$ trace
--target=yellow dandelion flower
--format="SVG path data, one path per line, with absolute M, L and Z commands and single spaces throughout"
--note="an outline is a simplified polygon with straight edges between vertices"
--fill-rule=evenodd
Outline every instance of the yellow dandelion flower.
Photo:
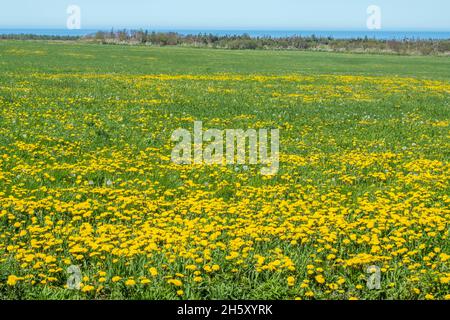
M 289 286 L 291 287 L 294 286 L 295 282 L 295 278 L 291 276 L 287 278 L 288 287 Z
M 325 282 L 325 278 L 321 275 L 317 275 L 315 278 L 316 281 L 320 284 L 326 283 Z
M 11 286 L 15 286 L 17 283 L 19 279 L 18 277 L 14 275 L 9 275 L 7 281 L 7 285 Z
M 169 279 L 167 282 L 167 283 L 172 284 L 175 286 L 182 286 L 183 284 L 181 280 L 177 279 Z
M 92 291 L 95 289 L 94 286 L 88 285 L 86 285 L 82 287 L 81 291 L 85 293 Z
M 128 286 L 134 286 L 136 283 L 136 281 L 132 279 L 129 279 L 125 281 L 125 285 Z
M 158 275 L 158 272 L 156 268 L 152 267 L 148 269 L 150 270 L 149 271 L 151 275 L 152 276 L 154 277 Z

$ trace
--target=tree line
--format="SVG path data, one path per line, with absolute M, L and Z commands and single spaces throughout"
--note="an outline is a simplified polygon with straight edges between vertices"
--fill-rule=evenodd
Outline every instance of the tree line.
M 28 34 L 16 35 L 0 35 L 0 39 L 39 40 L 71 40 L 86 41 L 107 44 L 134 44 L 162 46 L 179 46 L 202 47 L 238 50 L 238 49 L 257 50 L 267 49 L 280 50 L 305 50 L 351 52 L 388 53 L 399 54 L 440 55 L 450 55 L 450 39 L 442 40 L 409 39 L 393 40 L 379 40 L 371 38 L 335 39 L 331 37 L 304 36 L 274 37 L 252 37 L 248 34 L 238 35 L 226 35 L 220 36 L 212 34 L 194 34 L 184 35 L 173 32 L 152 32 L 145 30 L 113 30 L 109 31 L 101 31 L 85 36 L 44 36 Z

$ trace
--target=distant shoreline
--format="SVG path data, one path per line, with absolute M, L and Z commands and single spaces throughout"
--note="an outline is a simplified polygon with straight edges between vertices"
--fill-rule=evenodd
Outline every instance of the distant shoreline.
M 253 38 L 262 38 L 266 37 L 275 38 L 283 38 L 296 36 L 305 37 L 316 36 L 314 37 L 332 38 L 336 40 L 346 40 L 366 38 L 377 40 L 402 40 L 406 39 L 413 40 L 450 40 L 450 31 L 389 31 L 351 30 L 347 31 L 343 30 L 251 30 L 238 30 L 190 29 L 149 29 L 148 32 L 167 33 L 176 33 L 183 36 L 191 35 L 208 34 L 221 37 L 228 36 L 238 36 L 247 35 Z M 100 31 L 110 33 L 111 29 L 81 29 L 75 30 L 61 29 L 4 28 L 0 28 L 0 36 L 11 35 L 34 35 L 39 36 L 82 37 L 94 34 Z M 119 31 L 124 29 L 113 29 Z M 132 29 L 136 31 L 141 29 Z
M 172 32 L 160 32 L 137 30 L 112 30 L 110 31 L 102 31 L 90 32 L 86 35 L 58 35 L 14 34 L 0 35 L 0 40 L 34 40 L 57 41 L 74 41 L 88 43 L 94 43 L 106 45 L 131 45 L 154 46 L 173 46 L 201 48 L 241 50 L 287 50 L 358 53 L 383 54 L 450 56 L 450 39 L 410 39 L 406 38 L 393 40 L 377 39 L 366 36 L 346 39 L 341 39 L 316 35 L 306 36 L 299 36 L 295 35 L 286 37 L 252 36 L 246 33 L 242 35 L 215 35 L 211 33 L 183 34 Z

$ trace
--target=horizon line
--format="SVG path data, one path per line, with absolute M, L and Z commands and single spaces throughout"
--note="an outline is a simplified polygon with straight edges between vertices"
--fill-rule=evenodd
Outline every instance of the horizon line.
M 91 30 L 104 31 L 114 29 L 119 30 L 128 29 L 126 30 L 167 31 L 178 31 L 176 30 L 185 31 L 199 31 L 203 30 L 208 31 L 313 31 L 352 32 L 352 31 L 359 32 L 371 32 L 375 33 L 380 32 L 450 32 L 450 29 L 437 29 L 432 28 L 428 29 L 400 28 L 389 28 L 373 30 L 362 28 L 322 28 L 300 27 L 291 27 L 287 28 L 277 27 L 265 27 L 261 28 L 257 27 L 170 27 L 158 26 L 154 27 L 128 26 L 113 26 L 109 27 L 105 26 L 93 26 L 83 27 L 79 29 L 69 29 L 64 27 L 48 26 L 0 26 L 0 29 L 37 30 L 50 30 L 85 31 L 93 31 Z

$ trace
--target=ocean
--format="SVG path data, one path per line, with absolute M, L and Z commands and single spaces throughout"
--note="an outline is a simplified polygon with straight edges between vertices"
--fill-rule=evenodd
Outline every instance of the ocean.
M 331 37 L 337 39 L 351 39 L 368 37 L 372 39 L 387 40 L 418 39 L 450 39 L 450 31 L 372 31 L 368 30 L 354 31 L 338 31 L 316 30 L 219 30 L 197 29 L 156 29 L 148 28 L 149 31 L 164 32 L 176 32 L 183 35 L 192 34 L 211 34 L 219 36 L 234 35 L 240 35 L 247 34 L 252 37 L 267 37 L 278 38 L 290 36 L 310 36 L 314 35 L 318 37 Z M 77 30 L 61 29 L 0 29 L 0 34 L 30 34 L 43 35 L 66 36 L 83 36 L 95 33 L 99 29 L 81 29 Z M 106 29 L 102 31 L 109 31 L 112 29 Z

